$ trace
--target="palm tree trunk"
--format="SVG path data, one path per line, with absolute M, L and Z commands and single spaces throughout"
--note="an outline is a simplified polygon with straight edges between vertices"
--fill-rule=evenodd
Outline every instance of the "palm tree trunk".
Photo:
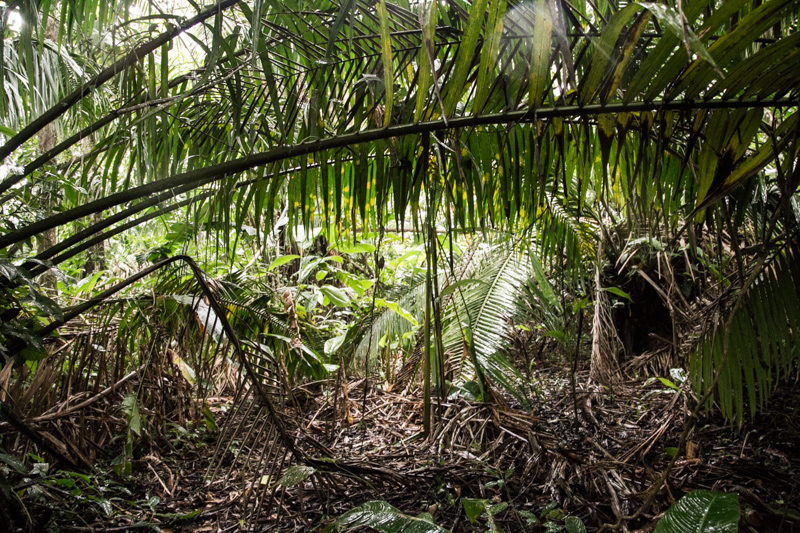
M 432 217 L 431 202 L 428 202 L 428 207 L 426 215 L 426 261 L 427 265 L 426 274 L 425 297 L 424 342 L 423 365 L 423 434 L 426 438 L 431 435 L 432 424 L 431 403 L 431 362 L 432 358 L 431 349 L 431 321 L 432 287 L 432 276 L 431 269 L 435 267 L 432 263 L 430 247 L 436 245 L 431 241 Z M 423 134 L 422 175 L 426 185 L 426 194 L 430 195 L 428 169 L 429 148 L 430 144 L 428 133 Z
M 596 383 L 607 386 L 612 384 L 617 379 L 619 372 L 617 356 L 618 339 L 608 313 L 609 305 L 608 298 L 602 286 L 601 279 L 601 269 L 603 253 L 603 238 L 598 240 L 597 255 L 597 261 L 595 267 L 595 280 L 594 313 L 592 328 L 592 346 L 590 368 L 590 379 Z
M 38 152 L 42 154 L 48 154 L 57 144 L 57 122 L 51 122 L 43 127 L 37 134 Z M 55 183 L 49 180 L 41 182 L 42 193 L 40 197 L 42 203 L 41 207 L 47 217 L 51 216 L 57 203 L 57 188 Z M 50 228 L 41 234 L 41 236 L 37 241 L 37 253 L 41 253 L 54 245 L 57 240 L 57 228 Z M 41 278 L 39 282 L 42 287 L 52 292 L 57 291 L 57 278 L 48 270 Z M 48 18 L 45 30 L 46 38 L 58 42 L 58 26 L 53 18 Z M 54 163 L 55 159 L 49 158 L 42 164 Z

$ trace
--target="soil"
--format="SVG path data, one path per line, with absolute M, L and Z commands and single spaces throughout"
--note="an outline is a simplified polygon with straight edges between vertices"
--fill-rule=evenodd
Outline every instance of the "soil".
M 780 384 L 765 412 L 738 426 L 712 416 L 701 417 L 683 449 L 677 451 L 693 394 L 684 386 L 677 392 L 658 380 L 618 383 L 612 391 L 580 387 L 574 400 L 562 369 L 538 369 L 529 411 L 496 393 L 497 403 L 487 404 L 454 397 L 436 404 L 437 420 L 431 439 L 421 438 L 421 399 L 417 393 L 388 392 L 373 382 L 364 401 L 362 380 L 349 383 L 347 415 L 334 420 L 335 405 L 328 394 L 334 383 L 318 383 L 295 389 L 295 400 L 284 407 L 286 430 L 293 438 L 299 455 L 309 458 L 301 480 L 274 482 L 290 465 L 303 463 L 282 447 L 280 435 L 260 408 L 245 395 L 238 398 L 214 398 L 208 403 L 219 430 L 169 431 L 135 447 L 131 476 L 119 476 L 105 463 L 86 479 L 61 474 L 37 482 L 37 476 L 8 476 L 21 498 L 8 512 L 16 528 L 40 531 L 239 531 L 314 531 L 363 502 L 383 500 L 410 516 L 426 513 L 440 526 L 453 532 L 486 531 L 491 527 L 486 511 L 470 523 L 464 506 L 492 508 L 494 525 L 505 531 L 561 531 L 568 516 L 579 517 L 590 532 L 638 510 L 650 488 L 676 452 L 678 456 L 667 481 L 637 519 L 624 523 L 628 531 L 651 531 L 668 507 L 689 491 L 700 489 L 737 493 L 742 512 L 739 531 L 800 532 L 800 385 L 797 379 Z M 587 375 L 576 376 L 579 384 L 587 382 Z M 72 478 L 74 487 L 58 479 Z

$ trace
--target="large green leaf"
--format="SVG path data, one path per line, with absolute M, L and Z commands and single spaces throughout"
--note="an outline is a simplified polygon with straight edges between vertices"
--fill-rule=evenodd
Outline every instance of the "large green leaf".
M 565 520 L 565 525 L 568 533 L 588 533 L 585 525 L 581 519 L 575 516 L 568 516 Z
M 482 23 L 485 15 L 488 0 L 475 0 L 472 6 L 465 31 L 455 59 L 453 74 L 447 84 L 444 99 L 444 107 L 446 115 L 449 119 L 456 109 L 456 105 L 461 98 L 467 86 L 466 81 L 472 64 L 474 53 L 482 27 Z
M 383 125 L 386 126 L 390 124 L 392 116 L 394 97 L 393 87 L 394 83 L 391 36 L 390 37 L 389 18 L 385 0 L 378 0 L 377 9 L 380 21 L 380 28 L 385 94 L 385 112 L 383 121 Z
M 529 79 L 529 106 L 534 109 L 538 107 L 550 76 L 549 70 L 551 50 L 551 41 L 553 26 L 553 22 L 547 0 L 537 0 L 533 5 L 533 33 L 531 51 Z
M 351 300 L 344 290 L 330 285 L 325 285 L 320 288 L 320 290 L 329 301 L 335 305 L 341 307 L 346 307 L 350 305 Z
M 503 16 L 506 10 L 506 0 L 493 0 L 489 13 L 486 35 L 483 43 L 478 74 L 476 84 L 476 93 L 473 102 L 473 113 L 477 114 L 482 111 L 490 91 L 492 80 L 492 74 L 496 67 L 503 30 Z
M 393 506 L 384 501 L 369 501 L 349 511 L 340 517 L 325 529 L 325 533 L 335 530 L 345 531 L 361 527 L 370 527 L 381 533 L 447 533 L 446 529 L 441 528 L 431 521 L 422 518 L 418 518 L 403 514 Z
M 738 495 L 707 490 L 696 490 L 685 495 L 672 506 L 658 523 L 655 532 L 660 533 L 737 533 L 740 510 Z
M 583 104 L 589 104 L 597 94 L 620 35 L 627 24 L 640 8 L 637 4 L 630 4 L 614 14 L 609 21 L 608 25 L 604 28 L 591 61 L 591 67 L 581 88 L 579 101 Z
M 437 7 L 438 3 L 434 0 L 421 3 L 420 8 L 419 18 L 421 29 L 422 41 L 417 58 L 417 62 L 419 66 L 418 73 L 418 80 L 416 90 L 416 105 L 414 115 L 414 122 L 418 121 L 423 117 L 430 87 L 433 80 L 432 67 L 433 56 L 435 52 L 433 44 L 435 40 L 437 16 Z
M 277 258 L 269 265 L 268 270 L 272 270 L 278 267 L 300 258 L 300 255 L 291 254 L 289 255 L 285 255 Z

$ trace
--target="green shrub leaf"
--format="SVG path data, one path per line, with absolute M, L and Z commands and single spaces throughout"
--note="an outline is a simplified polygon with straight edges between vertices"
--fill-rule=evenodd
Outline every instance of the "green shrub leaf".
M 582 520 L 575 516 L 568 516 L 565 520 L 565 525 L 568 533 L 587 533 L 587 530 Z
M 370 501 L 347 512 L 326 528 L 323 532 L 328 533 L 335 530 L 347 530 L 364 527 L 370 527 L 382 533 L 448 533 L 446 530 L 421 518 L 405 515 L 385 501 Z
M 278 482 L 277 484 L 289 487 L 295 486 L 304 481 L 313 474 L 316 470 L 312 467 L 301 465 L 295 465 L 288 468 L 284 474 Z
M 707 490 L 696 490 L 685 495 L 669 509 L 657 525 L 654 533 L 736 533 L 738 529 L 740 510 L 737 493 L 725 493 Z
M 291 255 L 285 255 L 277 258 L 269 265 L 268 270 L 271 271 L 276 268 L 290 262 L 295 259 L 299 259 L 300 257 L 299 255 L 295 255 L 289 254 Z

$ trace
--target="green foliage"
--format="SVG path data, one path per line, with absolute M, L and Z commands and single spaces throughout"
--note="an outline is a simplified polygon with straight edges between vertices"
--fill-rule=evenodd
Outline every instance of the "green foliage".
M 466 516 L 471 523 L 476 523 L 479 517 L 484 516 L 488 523 L 491 532 L 496 533 L 500 531 L 494 520 L 494 516 L 501 512 L 505 511 L 508 507 L 508 502 L 491 503 L 487 500 L 483 499 L 478 499 L 462 498 L 462 503 Z
M 716 384 L 723 415 L 741 420 L 764 403 L 776 380 L 797 362 L 797 274 L 792 250 L 775 252 L 796 238 L 791 218 L 797 211 L 797 88 L 800 84 L 796 3 L 791 0 L 698 2 L 676 9 L 666 4 L 516 3 L 480 0 L 440 8 L 438 2 L 325 3 L 291 0 L 272 10 L 264 1 L 215 3 L 225 8 L 204 24 L 170 32 L 204 9 L 197 5 L 178 15 L 156 0 L 142 19 L 136 2 L 22 2 L 8 5 L 23 24 L 2 28 L 0 134 L 7 139 L 29 129 L 28 142 L 3 141 L 0 180 L 0 355 L 16 350 L 17 364 L 47 357 L 41 329 L 60 320 L 65 309 L 158 260 L 180 253 L 201 257 L 232 324 L 254 361 L 288 369 L 289 379 L 324 379 L 337 364 L 408 354 L 415 328 L 425 322 L 423 284 L 418 262 L 423 242 L 399 246 L 398 258 L 385 252 L 392 219 L 395 239 L 426 226 L 443 233 L 441 261 L 432 268 L 439 283 L 444 347 L 435 346 L 438 360 L 464 353 L 454 384 L 464 393 L 491 380 L 526 403 L 520 374 L 502 351 L 509 319 L 524 317 L 566 348 L 575 338 L 575 315 L 593 300 L 592 270 L 615 273 L 623 282 L 653 259 L 672 267 L 680 255 L 688 307 L 709 318 L 688 365 L 695 388 L 702 393 Z M 185 327 L 212 337 L 200 354 L 174 356 L 174 365 L 198 388 L 207 385 L 197 373 L 225 341 L 217 322 L 182 271 L 148 283 L 153 306 L 130 295 L 102 309 L 102 325 L 117 320 L 128 351 L 140 357 L 159 332 L 148 320 L 156 313 L 173 332 Z M 89 252 L 103 242 L 109 264 L 103 273 L 83 272 Z M 35 281 L 55 267 L 64 271 L 58 298 Z M 41 154 L 34 137 L 54 127 L 59 154 Z M 618 305 L 640 304 L 620 284 L 600 289 L 619 298 Z M 86 82 L 105 70 L 110 58 L 130 57 L 99 84 Z M 480 230 L 486 237 L 483 251 L 463 243 Z M 510 235 L 511 244 L 496 246 L 497 235 Z M 720 305 L 702 309 L 708 295 Z M 750 270 L 766 260 L 764 273 Z M 46 246 L 42 234 L 55 230 Z
M 301 465 L 294 465 L 289 467 L 281 478 L 277 483 L 280 485 L 287 487 L 291 487 L 300 484 L 314 474 L 316 470 L 312 467 Z
M 732 533 L 738 531 L 738 524 L 740 513 L 740 508 L 737 494 L 733 493 L 729 494 L 707 490 L 695 490 L 685 495 L 666 511 L 664 516 L 658 523 L 655 530 L 656 533 L 697 533 L 728 532 Z
M 446 350 L 468 350 L 470 357 L 469 362 L 480 379 L 486 376 L 513 394 L 524 405 L 528 403 L 521 385 L 521 375 L 502 353 L 500 349 L 503 343 L 503 332 L 507 326 L 507 319 L 515 313 L 516 300 L 519 295 L 518 287 L 528 279 L 530 268 L 526 255 L 513 245 L 499 244 L 494 246 L 485 246 L 469 267 L 471 283 L 457 287 L 451 295 L 452 304 L 445 313 L 444 341 Z M 469 382 L 469 376 L 462 371 L 461 379 Z
M 568 533 L 586 533 L 587 531 L 586 527 L 581 519 L 575 516 L 568 516 L 565 520 L 565 526 Z
M 746 404 L 752 419 L 758 408 L 764 406 L 776 380 L 790 371 L 797 359 L 796 332 L 800 330 L 800 271 L 797 267 L 797 246 L 791 246 L 775 254 L 766 265 L 757 264 L 752 274 L 755 278 L 747 293 L 736 293 L 732 316 L 723 315 L 728 321 L 712 323 L 707 333 L 698 344 L 697 352 L 691 357 L 690 376 L 695 390 L 703 394 L 713 385 L 715 376 L 719 375 L 716 390 L 722 415 L 744 422 Z
M 270 263 L 268 270 L 272 270 L 289 262 L 300 258 L 300 255 L 290 254 L 288 255 L 280 256 Z
M 0 339 L 4 340 L 0 345 L 0 356 L 10 356 L 9 348 L 22 347 L 16 354 L 18 364 L 24 361 L 38 361 L 45 357 L 47 353 L 37 332 L 48 323 L 55 320 L 63 320 L 63 312 L 58 303 L 45 294 L 39 284 L 33 280 L 28 270 L 7 260 L 0 258 L 0 283 L 6 286 L 16 284 L 15 290 L 0 290 Z
M 22 462 L 16 457 L 12 455 L 6 454 L 0 454 L 0 460 L 20 474 L 27 474 L 28 470 Z
M 337 530 L 345 531 L 361 527 L 370 527 L 382 533 L 446 533 L 446 530 L 433 523 L 429 516 L 418 518 L 403 514 L 385 501 L 370 501 L 350 510 L 336 520 L 323 531 L 327 533 Z

